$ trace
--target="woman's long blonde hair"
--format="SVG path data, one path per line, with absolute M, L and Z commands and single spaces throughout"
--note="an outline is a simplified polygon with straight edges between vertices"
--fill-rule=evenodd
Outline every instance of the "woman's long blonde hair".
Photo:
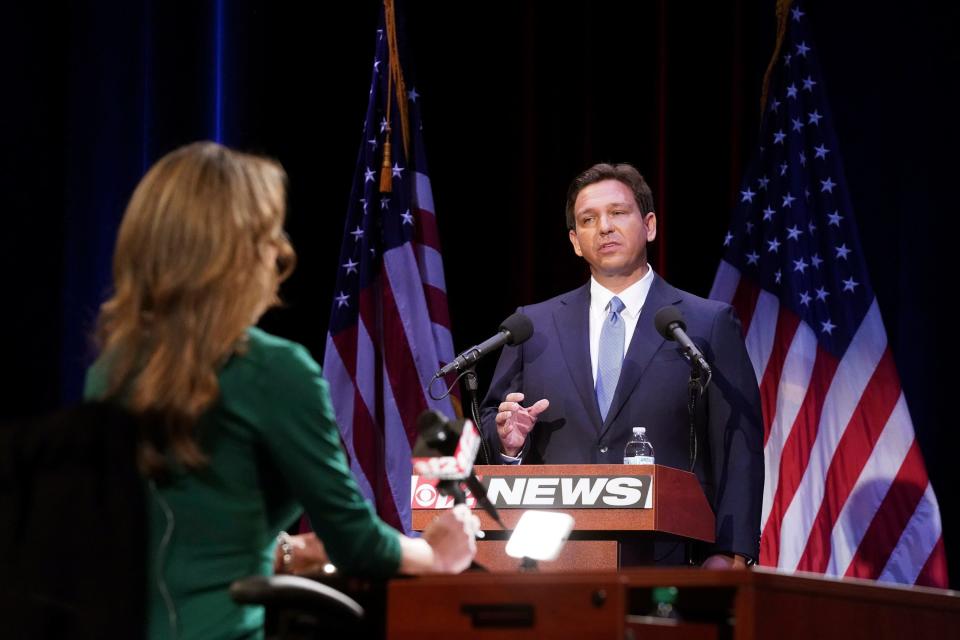
M 296 255 L 283 232 L 287 175 L 278 163 L 261 157 L 235 152 L 210 141 L 183 146 L 160 159 L 137 185 L 120 225 L 113 262 L 114 293 L 101 307 L 95 336 L 109 374 L 104 397 L 119 399 L 134 412 L 151 417 L 152 426 L 142 438 L 139 454 L 141 471 L 154 476 L 165 470 L 167 450 L 186 468 L 199 468 L 207 461 L 194 433 L 197 419 L 219 398 L 218 370 L 242 344 L 245 331 L 271 306 L 277 303 L 278 285 L 292 270 Z

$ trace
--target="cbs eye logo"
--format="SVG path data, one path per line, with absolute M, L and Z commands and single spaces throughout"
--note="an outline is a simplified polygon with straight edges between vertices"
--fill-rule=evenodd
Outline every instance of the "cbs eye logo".
M 428 507 L 433 506 L 437 499 L 438 495 L 436 488 L 429 484 L 421 484 L 417 489 L 414 497 L 417 503 L 423 507 Z

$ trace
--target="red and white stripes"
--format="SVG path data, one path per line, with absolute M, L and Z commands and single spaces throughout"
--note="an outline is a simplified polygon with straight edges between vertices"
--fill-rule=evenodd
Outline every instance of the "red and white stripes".
M 428 386 L 436 369 L 453 358 L 453 351 L 442 261 L 428 178 L 416 172 L 415 194 L 418 211 L 412 219 L 415 226 L 414 240 L 387 250 L 383 256 L 383 268 L 378 279 L 360 291 L 358 324 L 328 337 L 324 366 L 352 469 L 366 495 L 372 496 L 378 513 L 386 521 L 400 530 L 408 531 L 410 524 L 410 461 L 417 417 L 427 408 L 437 409 L 449 416 L 456 415 L 451 398 L 438 401 L 429 397 Z
M 787 571 L 808 571 L 934 586 L 947 586 L 938 506 L 924 467 L 876 301 L 872 303 L 846 352 L 840 359 L 819 345 L 815 329 L 728 263 L 721 262 L 710 297 L 732 303 L 742 321 L 746 344 L 760 387 L 764 424 L 765 480 L 761 529 L 761 564 Z

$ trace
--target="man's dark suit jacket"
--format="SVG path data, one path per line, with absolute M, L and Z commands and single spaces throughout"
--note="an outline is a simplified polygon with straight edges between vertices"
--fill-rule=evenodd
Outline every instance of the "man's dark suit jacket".
M 689 464 L 688 382 L 691 369 L 674 342 L 665 340 L 654 328 L 654 314 L 665 305 L 675 305 L 684 316 L 689 337 L 700 347 L 713 369 L 713 379 L 697 406 L 696 428 L 699 449 L 694 469 L 716 516 L 716 544 L 701 553 L 734 552 L 758 559 L 763 477 L 763 434 L 757 381 L 742 338 L 740 324 L 731 306 L 683 292 L 655 276 L 624 359 L 620 377 L 606 421 L 601 420 L 595 393 L 589 347 L 590 284 L 541 303 L 518 309 L 532 320 L 535 332 L 526 343 L 503 349 L 481 411 L 484 433 L 496 464 L 500 448 L 495 422 L 497 407 L 507 393 L 517 391 L 525 394 L 524 406 L 546 397 L 551 402 L 531 432 L 523 456 L 523 464 L 620 464 L 633 427 L 643 426 L 654 447 L 657 464 L 688 470 Z

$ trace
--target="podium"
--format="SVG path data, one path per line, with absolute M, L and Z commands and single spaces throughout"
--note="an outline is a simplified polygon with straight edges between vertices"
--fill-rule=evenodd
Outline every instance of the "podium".
M 585 570 L 612 570 L 650 563 L 655 542 L 714 541 L 715 517 L 694 474 L 659 465 L 485 465 L 475 467 L 474 471 L 488 487 L 488 496 L 494 492 L 494 484 L 504 489 L 493 497 L 506 530 L 479 508 L 475 509 L 487 537 L 478 542 L 477 562 L 493 572 L 516 571 L 518 560 L 505 555 L 505 546 L 510 532 L 526 509 L 539 508 L 567 513 L 574 518 L 574 528 L 569 540 L 555 561 L 539 563 L 542 572 Z M 423 530 L 436 515 L 437 510 L 418 504 L 418 488 L 414 481 L 412 523 L 415 530 Z M 644 499 L 644 504 L 623 506 L 634 487 Z M 615 485 L 612 493 L 603 491 Z

